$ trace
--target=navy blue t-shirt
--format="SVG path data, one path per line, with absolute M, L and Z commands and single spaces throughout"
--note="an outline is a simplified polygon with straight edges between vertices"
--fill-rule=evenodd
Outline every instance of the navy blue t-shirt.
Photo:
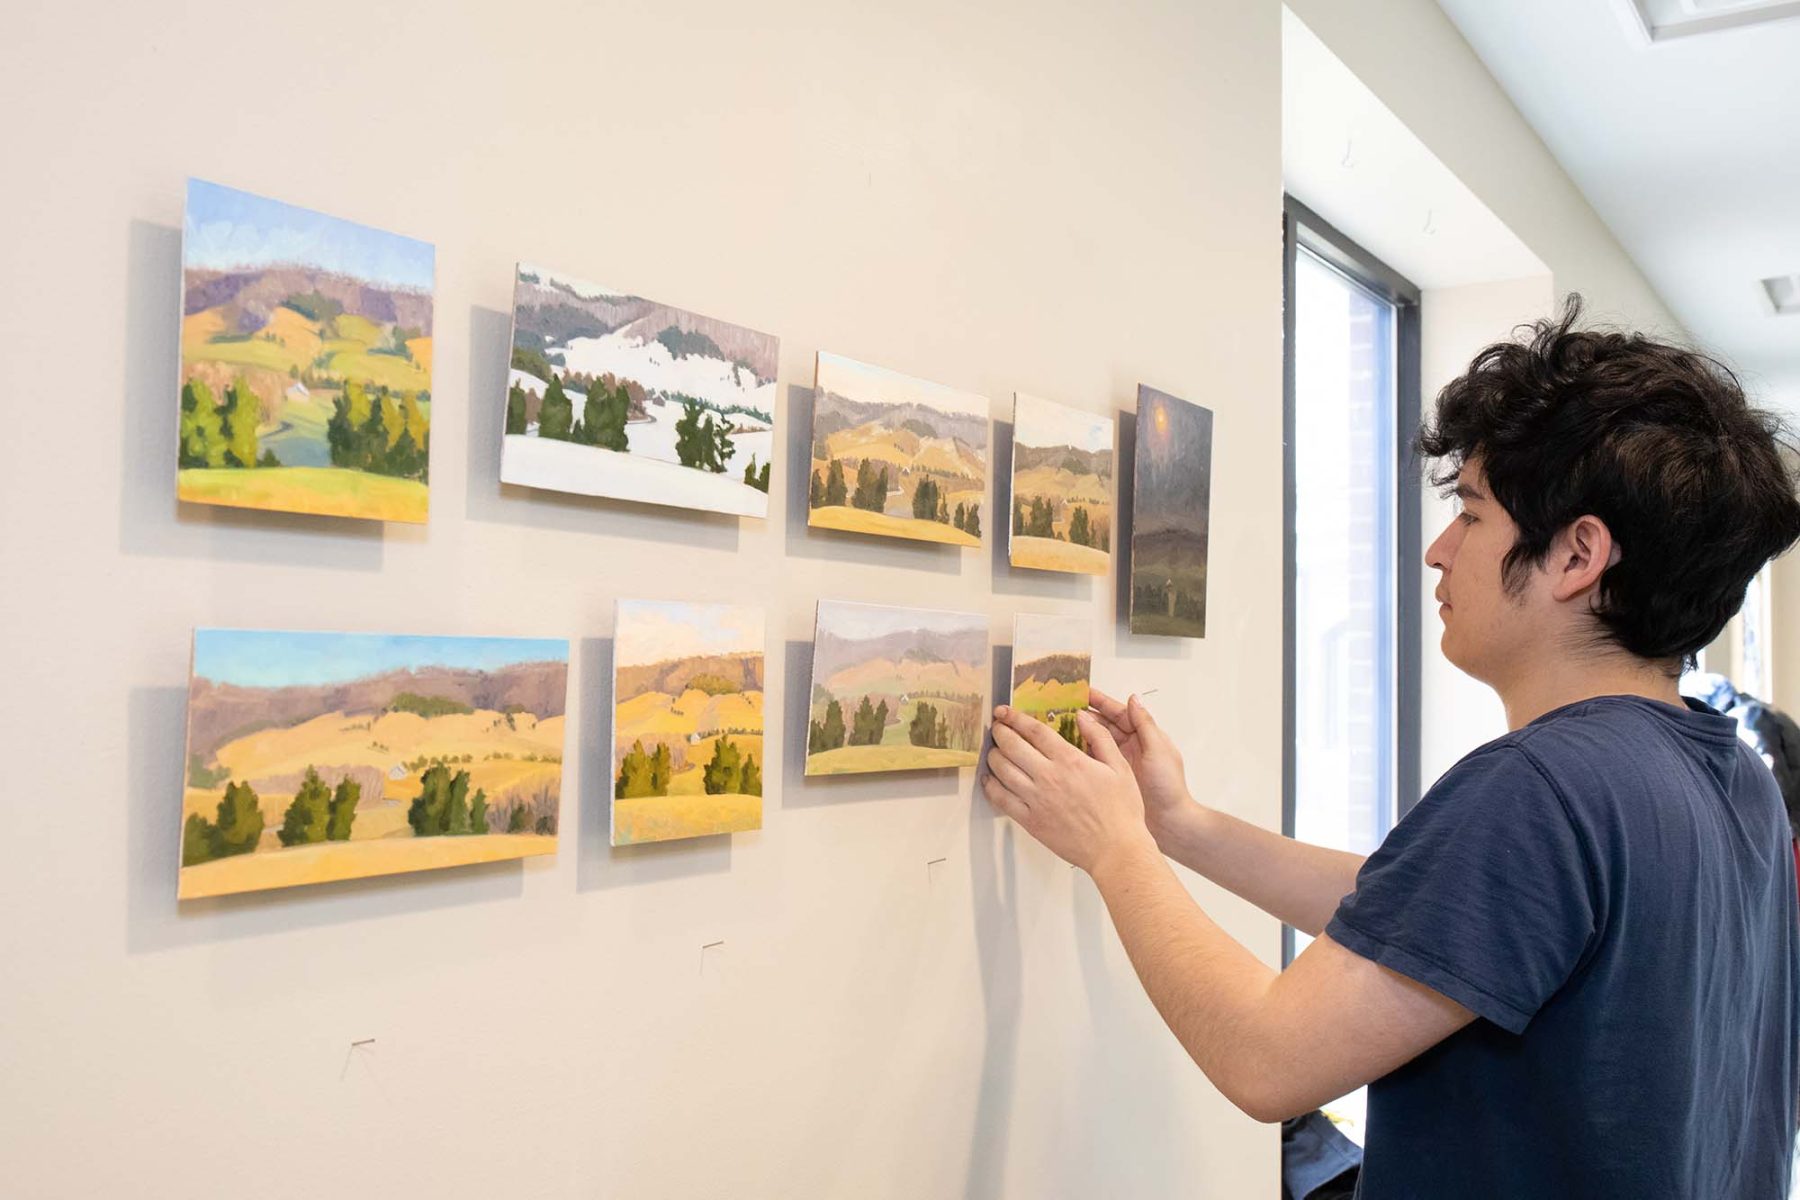
M 1796 1114 L 1800 917 L 1789 827 L 1768 768 L 1736 738 L 1734 721 L 1696 703 L 1687 711 L 1643 698 L 1613 696 L 1562 707 L 1474 752 L 1446 773 L 1365 864 L 1325 931 L 1335 941 L 1466 1006 L 1478 1016 L 1470 1025 L 1369 1087 L 1367 1141 L 1359 1197 L 1368 1200 L 1498 1197 L 1732 1200 L 1785 1197 Z

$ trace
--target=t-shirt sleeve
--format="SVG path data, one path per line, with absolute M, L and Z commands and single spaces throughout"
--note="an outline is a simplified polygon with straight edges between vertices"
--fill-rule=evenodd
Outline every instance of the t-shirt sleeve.
M 1342 900 L 1325 933 L 1353 952 L 1429 987 L 1516 1035 L 1576 969 L 1596 932 L 1596 890 L 1588 855 L 1552 782 L 1524 750 L 1508 744 L 1475 752 L 1451 769 L 1398 825 L 1358 872 L 1356 890 Z

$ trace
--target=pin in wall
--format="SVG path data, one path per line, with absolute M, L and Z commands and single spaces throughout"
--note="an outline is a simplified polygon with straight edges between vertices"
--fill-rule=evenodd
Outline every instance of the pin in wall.
M 706 943 L 701 946 L 701 965 L 700 972 L 703 979 L 707 974 L 708 964 L 721 956 L 726 941 L 721 939 Z
M 934 885 L 937 880 L 940 866 L 948 861 L 946 857 L 940 857 L 927 861 L 927 868 L 928 884 Z

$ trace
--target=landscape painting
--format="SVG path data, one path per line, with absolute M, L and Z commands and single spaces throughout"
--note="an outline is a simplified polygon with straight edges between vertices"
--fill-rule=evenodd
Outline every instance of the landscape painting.
M 1075 716 L 1089 705 L 1093 634 L 1091 620 L 1086 616 L 1017 614 L 1013 625 L 1011 706 L 1055 728 L 1063 738 L 1078 747 L 1083 745 Z
M 1140 384 L 1136 427 L 1131 550 L 1129 626 L 1132 633 L 1203 638 L 1205 630 L 1213 412 Z
M 624 600 L 618 602 L 614 654 L 611 845 L 617 846 L 752 830 L 761 827 L 763 778 L 767 761 L 764 750 L 765 627 L 763 610 L 756 607 Z
M 817 359 L 809 497 L 809 526 L 973 547 L 981 545 L 983 503 L 987 492 L 989 409 L 988 399 L 821 351 Z
M 512 343 L 501 469 L 502 481 L 528 487 L 765 518 L 775 433 L 775 398 L 779 342 L 776 337 L 521 263 L 515 277 Z
M 321 515 L 419 523 L 427 521 L 430 438 L 434 253 L 430 244 L 196 179 L 189 179 L 184 229 L 178 470 L 178 496 L 183 501 Z
M 1111 417 L 1098 415 L 1020 393 L 1015 395 L 1009 558 L 1014 567 L 1097 575 L 1107 573 L 1112 541 L 1114 478 L 1114 423 Z
M 977 761 L 982 739 L 988 665 L 988 619 L 985 614 L 902 608 L 822 600 L 818 606 L 812 670 L 805 775 L 825 775 L 969 766 Z
M 556 850 L 564 739 L 568 642 L 560 640 L 200 629 L 195 632 L 188 700 L 179 897 L 186 899 L 548 854 Z

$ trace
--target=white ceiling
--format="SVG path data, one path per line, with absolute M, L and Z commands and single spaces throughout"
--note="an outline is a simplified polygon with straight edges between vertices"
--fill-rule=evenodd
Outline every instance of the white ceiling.
M 1653 39 L 1646 36 L 1635 0 L 1441 0 L 1441 6 L 1673 311 L 1699 342 L 1741 370 L 1754 393 L 1800 409 L 1800 315 L 1775 315 L 1761 279 L 1800 271 L 1800 17 Z M 1652 9 L 1674 6 L 1716 11 L 1740 7 L 1722 0 L 1671 0 Z
M 1438 288 L 1545 274 L 1549 268 L 1452 173 L 1297 16 L 1283 8 L 1283 172 L 1285 189 L 1362 247 L 1420 288 Z

